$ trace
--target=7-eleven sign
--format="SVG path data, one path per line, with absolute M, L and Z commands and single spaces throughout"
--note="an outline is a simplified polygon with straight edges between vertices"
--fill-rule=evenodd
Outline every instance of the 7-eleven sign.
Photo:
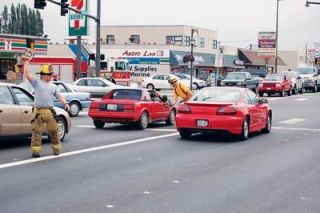
M 85 15 L 76 13 L 72 11 L 69 11 L 69 36 L 87 36 L 88 34 L 88 25 L 87 18 Z M 71 0 L 71 4 L 70 6 L 78 10 L 84 11 L 85 14 L 87 10 L 87 4 L 88 0 Z

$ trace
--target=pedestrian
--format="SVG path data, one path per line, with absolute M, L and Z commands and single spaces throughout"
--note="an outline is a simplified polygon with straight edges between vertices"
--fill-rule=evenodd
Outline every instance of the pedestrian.
M 170 77 L 168 81 L 171 85 L 172 86 L 174 91 L 173 92 L 173 106 L 187 101 L 191 98 L 193 94 L 192 92 L 187 85 L 181 82 L 180 83 L 176 77 Z
M 50 82 L 52 78 L 53 70 L 52 66 L 47 64 L 41 65 L 39 75 L 40 73 L 40 78 L 35 77 L 31 75 L 28 69 L 30 58 L 26 57 L 23 57 L 24 62 L 23 71 L 24 69 L 24 74 L 33 87 L 34 89 L 34 94 L 35 98 L 34 102 L 33 111 L 34 118 L 31 122 L 32 132 L 31 147 L 31 151 L 32 157 L 40 157 L 42 140 L 42 133 L 44 124 L 46 123 L 48 135 L 50 136 L 53 155 L 59 155 L 61 151 L 61 144 L 60 139 L 58 133 L 58 126 L 57 122 L 55 118 L 55 112 L 53 106 L 55 96 L 60 102 L 64 104 L 65 110 L 69 111 L 70 107 L 64 98 L 60 93 L 56 85 Z

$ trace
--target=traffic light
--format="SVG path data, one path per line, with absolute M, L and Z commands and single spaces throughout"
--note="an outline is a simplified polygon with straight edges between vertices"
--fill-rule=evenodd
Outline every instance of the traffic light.
M 44 8 L 46 5 L 46 0 L 34 0 L 34 8 L 39 9 L 44 9 Z
M 67 4 L 68 0 L 61 0 L 61 10 L 60 14 L 61 16 L 65 16 L 66 13 L 68 13 L 68 8 L 69 4 L 68 3 Z

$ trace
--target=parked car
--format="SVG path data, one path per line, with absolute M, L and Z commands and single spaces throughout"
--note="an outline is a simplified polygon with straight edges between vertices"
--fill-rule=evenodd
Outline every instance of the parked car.
M 303 84 L 304 89 L 306 90 L 310 90 L 315 93 L 316 91 L 317 93 L 317 79 L 318 73 L 317 68 L 310 66 L 303 66 L 296 68 L 295 72 L 296 71 L 299 72 L 302 78 Z
M 259 95 L 262 96 L 266 93 L 269 95 L 267 96 L 271 96 L 271 94 L 279 93 L 282 98 L 287 92 L 288 96 L 291 96 L 292 92 L 292 89 L 291 84 L 292 86 L 291 80 L 289 80 L 286 74 L 270 74 L 265 77 L 265 78 L 259 85 Z
M 126 88 L 125 86 L 117 85 L 108 80 L 101 78 L 96 78 L 84 77 L 86 78 L 81 78 L 72 83 L 70 86 L 73 90 L 80 92 L 88 92 L 92 95 L 90 96 L 96 98 L 100 98 L 102 97 L 113 89 L 120 88 Z
M 235 86 L 248 88 L 256 92 L 258 88 L 259 84 L 259 80 L 257 79 L 253 79 L 250 73 L 248 72 L 229 72 L 226 76 L 224 80 L 222 80 L 220 86 Z
M 245 140 L 249 137 L 249 133 L 261 130 L 268 134 L 271 130 L 272 111 L 265 98 L 259 98 L 258 95 L 248 88 L 230 87 L 209 87 L 201 90 L 192 97 L 191 100 L 179 106 L 177 111 L 176 120 L 176 127 L 182 138 L 190 138 L 193 133 L 217 132 L 234 134 L 240 137 L 240 139 Z
M 224 80 L 225 77 L 219 74 L 218 76 L 217 83 L 216 81 L 216 74 L 214 71 L 213 73 L 209 73 L 209 75 L 208 75 L 206 80 L 207 82 L 207 86 L 215 86 L 217 84 L 217 86 L 221 86 L 221 81 Z
M 25 136 L 31 136 L 32 133 L 31 128 L 31 121 L 33 117 L 32 109 L 34 100 L 34 96 L 26 90 L 19 86 L 12 84 L 4 83 L 0 83 L 0 137 Z M 63 141 L 63 140 L 70 129 L 71 123 L 70 117 L 66 111 L 56 107 L 53 108 L 57 111 L 58 127 L 58 132 L 60 140 Z
M 320 75 L 318 75 L 317 80 L 317 91 L 320 91 Z
M 303 82 L 299 72 L 293 71 L 285 71 L 280 73 L 285 74 L 286 74 L 289 80 L 291 80 L 292 95 L 293 94 L 297 94 L 298 92 L 302 94 L 304 90 L 303 86 Z
M 58 86 L 58 89 L 63 97 L 64 96 L 65 100 L 69 103 L 70 107 L 69 115 L 72 117 L 76 117 L 82 109 L 88 108 L 91 101 L 91 97 L 90 93 L 86 92 L 77 92 L 70 88 L 68 85 L 61 81 L 53 81 L 51 82 Z M 34 90 L 32 86 L 29 82 L 30 81 L 25 81 L 20 84 L 21 88 L 22 87 L 29 91 L 29 92 L 33 94 Z M 55 99 L 54 102 L 54 106 L 64 109 L 64 106 L 59 100 Z
M 195 90 L 200 89 L 204 87 L 206 87 L 206 81 L 200 79 L 195 77 L 193 77 L 192 80 L 192 89 Z M 184 82 L 188 84 L 189 86 L 190 84 L 191 79 L 190 75 L 181 73 L 175 73 L 174 75 L 178 77 L 182 81 L 186 81 Z
M 143 79 L 142 82 L 141 86 L 144 88 L 146 88 L 149 90 L 154 90 L 167 89 L 171 89 L 171 86 L 168 81 L 171 77 L 176 77 L 175 75 L 171 74 L 157 74 Z M 178 79 L 180 79 L 179 77 Z
M 91 102 L 89 110 L 89 117 L 91 117 L 96 128 L 103 128 L 106 122 L 107 123 L 135 124 L 139 129 L 146 129 L 149 123 L 164 121 L 169 125 L 173 125 L 175 122 L 175 116 L 176 112 L 169 102 L 166 96 L 161 96 L 154 91 L 149 91 L 145 89 L 129 88 L 122 88 L 120 89 L 115 89 L 108 93 L 100 100 Z

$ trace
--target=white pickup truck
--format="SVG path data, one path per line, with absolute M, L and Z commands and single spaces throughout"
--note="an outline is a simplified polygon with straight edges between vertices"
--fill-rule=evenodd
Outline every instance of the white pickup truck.
M 310 66 L 306 66 L 302 67 L 299 67 L 295 70 L 299 72 L 301 77 L 303 81 L 303 88 L 306 90 L 310 90 L 315 93 L 316 91 L 317 93 L 317 84 L 318 78 L 317 78 L 319 73 L 318 72 L 317 68 Z

